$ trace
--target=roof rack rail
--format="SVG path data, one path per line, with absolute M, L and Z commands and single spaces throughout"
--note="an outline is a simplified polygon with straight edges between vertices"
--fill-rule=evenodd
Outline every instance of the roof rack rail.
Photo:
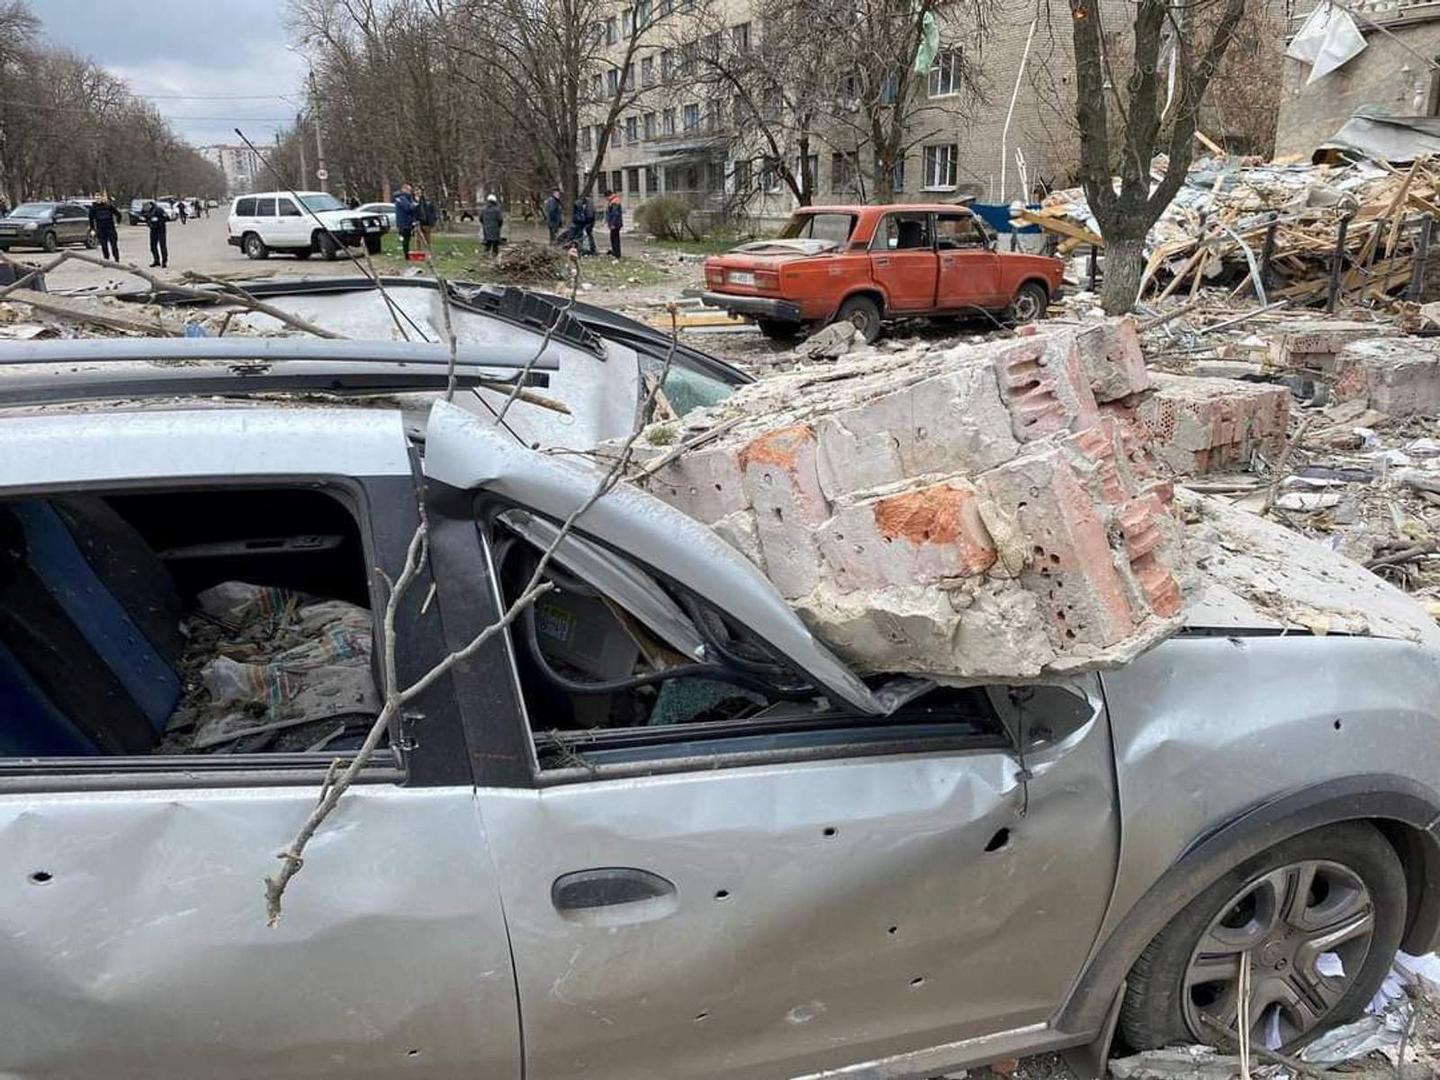
M 446 369 L 451 365 L 449 344 L 408 343 L 290 337 L 266 338 L 236 336 L 228 338 L 105 338 L 38 340 L 0 344 L 0 369 L 18 366 L 73 363 L 90 364 L 217 361 L 235 364 L 260 364 L 294 360 L 318 363 L 401 365 Z M 498 369 L 557 371 L 560 358 L 549 349 L 537 359 L 533 342 L 518 344 L 459 345 L 456 349 L 456 366 Z M 71 377 L 79 381 L 87 377 L 85 373 L 75 372 Z

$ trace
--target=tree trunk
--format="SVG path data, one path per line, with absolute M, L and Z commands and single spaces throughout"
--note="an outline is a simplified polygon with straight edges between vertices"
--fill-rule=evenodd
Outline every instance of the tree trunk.
M 1145 263 L 1144 249 L 1145 231 L 1135 235 L 1130 229 L 1116 232 L 1106 231 L 1104 254 L 1104 274 L 1101 292 L 1101 306 L 1107 315 L 1122 315 L 1132 311 L 1137 300 L 1141 278 Z

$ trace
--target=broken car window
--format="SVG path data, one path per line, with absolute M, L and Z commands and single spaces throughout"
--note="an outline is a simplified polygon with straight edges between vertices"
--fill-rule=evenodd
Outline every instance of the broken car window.
M 0 755 L 24 757 L 344 750 L 356 747 L 381 707 L 372 662 L 372 624 L 359 530 L 351 513 L 334 498 L 313 490 L 234 490 L 120 495 L 83 494 L 0 501 Z
M 887 215 L 877 229 L 871 244 L 871 251 L 927 250 L 933 247 L 930 226 L 930 215 L 926 213 L 893 213 Z
M 854 214 L 826 212 L 795 215 L 782 231 L 780 235 L 780 239 L 811 239 L 826 240 L 842 246 L 847 242 L 857 220 Z
M 937 215 L 936 225 L 937 247 L 943 250 L 965 248 L 985 248 L 988 243 L 988 237 L 973 215 L 949 214 Z

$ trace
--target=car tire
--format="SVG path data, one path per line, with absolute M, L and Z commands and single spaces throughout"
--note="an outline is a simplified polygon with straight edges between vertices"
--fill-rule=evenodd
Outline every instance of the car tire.
M 335 261 L 340 255 L 340 246 L 330 233 L 322 231 L 316 234 L 315 241 L 315 247 L 326 261 Z
M 1023 324 L 1033 322 L 1043 318 L 1048 308 L 1049 298 L 1048 291 L 1041 284 L 1032 281 L 1024 284 L 1018 289 L 1010 307 L 1009 313 L 1011 321 L 1017 324 Z
M 250 232 L 245 234 L 242 239 L 242 249 L 247 258 L 254 260 L 263 260 L 269 257 L 269 249 L 257 233 Z
M 380 254 L 382 250 L 382 237 L 367 235 L 364 240 L 365 248 L 368 253 L 372 255 Z
M 57 235 L 53 230 L 48 230 L 43 234 L 41 245 L 43 250 L 48 253 L 56 252 L 60 246 Z
M 782 341 L 790 340 L 796 337 L 802 329 L 801 323 L 781 320 L 762 318 L 756 318 L 755 322 L 763 336 L 771 340 Z
M 850 322 L 856 326 L 866 344 L 873 343 L 879 335 L 881 324 L 881 310 L 872 298 L 864 296 L 854 296 L 843 302 L 835 318 L 836 322 Z
M 1233 1031 L 1240 958 L 1251 956 L 1252 1038 L 1261 1046 L 1272 1022 L 1278 1029 L 1282 1049 L 1291 1050 L 1332 1025 L 1357 1018 L 1374 995 L 1390 967 L 1405 926 L 1407 893 L 1404 869 L 1394 849 L 1373 825 L 1352 821 L 1302 833 L 1236 866 L 1194 899 L 1149 944 L 1130 971 L 1119 1021 L 1124 1040 L 1136 1051 L 1177 1043 L 1214 1043 L 1216 1033 L 1204 1016 L 1222 1020 Z M 1315 966 L 1318 955 L 1331 955 L 1342 970 L 1338 975 L 1320 976 Z M 1302 885 L 1306 898 L 1297 906 Z
M 95 235 L 93 232 L 87 234 L 84 240 L 84 247 L 89 250 L 95 249 L 98 245 L 98 243 Z

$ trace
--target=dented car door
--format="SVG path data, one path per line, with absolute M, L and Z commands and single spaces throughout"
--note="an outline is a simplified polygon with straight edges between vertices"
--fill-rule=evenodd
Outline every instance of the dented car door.
M 1010 1030 L 1042 1031 L 1093 944 L 1114 879 L 1118 837 L 1109 731 L 1096 678 L 1020 691 L 959 691 L 931 709 L 924 685 L 903 703 L 872 691 L 816 640 L 758 571 L 708 529 L 637 489 L 621 488 L 588 508 L 574 537 L 582 552 L 554 551 L 561 582 L 544 603 L 574 593 L 597 612 L 622 608 L 681 656 L 704 661 L 705 618 L 692 624 L 704 641 L 691 640 L 678 613 L 711 603 L 733 621 L 763 628 L 773 654 L 784 654 L 831 704 L 772 704 L 750 717 L 702 724 L 653 713 L 638 725 L 565 731 L 564 704 L 533 687 L 538 633 L 562 636 L 574 625 L 562 604 L 541 613 L 476 680 L 474 696 L 504 694 L 514 708 L 486 702 L 480 721 L 497 748 L 486 759 L 512 767 L 479 781 L 480 814 L 499 872 L 523 1021 L 526 1076 L 534 1080 L 805 1076 L 868 1061 L 938 1063 L 963 1040 Z M 426 473 L 443 576 L 502 597 L 517 542 L 503 528 L 514 524 L 535 553 L 552 546 L 555 528 L 586 498 L 587 481 L 569 461 L 531 452 L 477 418 L 437 403 L 427 431 Z M 594 654 L 610 651 L 593 630 L 569 639 Z M 646 580 L 687 590 L 678 603 L 669 589 L 645 594 Z
M 872 279 L 884 290 L 887 300 L 886 309 L 893 312 L 929 310 L 935 306 L 937 281 L 937 255 L 934 248 L 930 214 L 926 212 L 888 213 L 877 226 L 869 253 Z

